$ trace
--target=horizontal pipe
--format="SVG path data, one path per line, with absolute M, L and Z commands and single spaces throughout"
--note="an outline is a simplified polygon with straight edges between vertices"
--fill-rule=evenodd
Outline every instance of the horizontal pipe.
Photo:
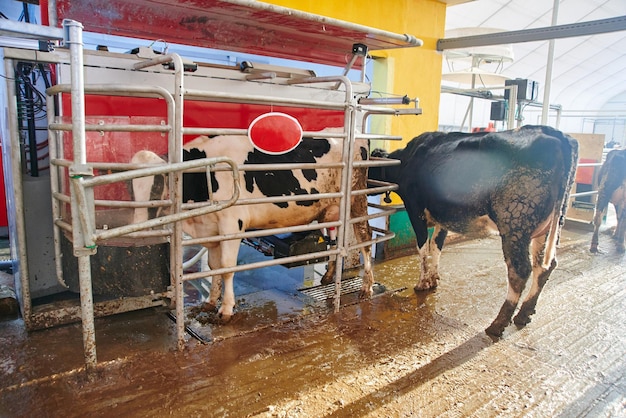
M 581 22 L 539 28 L 500 32 L 487 34 L 444 39 L 437 40 L 437 50 L 442 51 L 452 49 L 481 46 L 499 45 L 513 43 L 540 41 L 555 39 L 593 35 L 626 30 L 626 16 L 619 16 L 617 17 L 597 20 L 593 21 Z
M 597 191 L 588 191 L 586 192 L 582 192 L 570 194 L 570 198 L 595 195 L 599 192 Z
M 96 125 L 90 124 L 85 124 L 85 131 L 120 132 L 160 132 L 164 133 L 172 131 L 170 125 L 153 125 L 109 124 Z M 60 131 L 72 131 L 72 124 L 66 123 L 53 123 L 48 125 L 48 129 Z
M 395 233 L 391 232 L 386 232 L 386 233 L 371 240 L 366 241 L 357 243 L 352 245 L 348 245 L 346 248 L 347 251 L 355 250 L 364 247 L 369 246 L 374 244 L 392 239 L 395 237 Z
M 288 263 L 314 259 L 327 256 L 329 257 L 339 255 L 341 251 L 337 249 L 332 249 L 313 253 L 284 257 L 238 265 L 233 267 L 222 268 L 213 270 L 191 273 L 183 275 L 182 280 L 185 281 L 193 280 L 209 276 L 220 275 L 233 272 L 237 272 L 259 268 L 285 264 Z
M 214 92 L 208 92 L 203 90 L 185 89 L 184 93 L 186 98 L 207 99 L 223 102 L 229 102 L 253 104 L 271 104 L 277 106 L 281 105 L 286 106 L 295 106 L 307 108 L 316 108 L 330 110 L 345 110 L 350 101 L 343 102 L 313 101 L 309 100 L 280 97 L 276 97 L 252 95 L 230 93 Z
M 207 237 L 199 238 L 194 238 L 185 240 L 183 245 L 201 245 L 207 243 L 220 242 L 218 241 L 249 238 L 253 238 L 265 236 L 276 235 L 286 233 L 301 232 L 319 230 L 325 228 L 338 227 L 343 224 L 339 221 L 335 221 L 331 222 L 328 222 L 294 226 L 259 230 L 247 231 L 239 233 Z
M 330 25 L 340 27 L 348 30 L 370 34 L 369 36 L 376 35 L 392 39 L 407 44 L 406 46 L 412 46 L 417 47 L 423 45 L 423 41 L 410 34 L 400 34 L 341 20 L 335 19 L 325 16 L 313 14 L 298 10 L 252 0 L 225 0 L 226 2 L 259 10 L 289 16 L 294 16 L 301 19 L 306 20 L 323 25 Z

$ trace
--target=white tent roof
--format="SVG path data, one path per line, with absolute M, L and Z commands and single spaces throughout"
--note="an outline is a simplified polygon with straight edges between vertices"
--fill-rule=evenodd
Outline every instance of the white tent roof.
M 566 110 L 596 110 L 606 108 L 626 110 L 626 30 L 603 34 L 559 39 L 555 40 L 555 47 L 550 104 L 560 104 Z M 447 6 L 446 31 L 457 30 L 464 28 L 498 28 L 504 31 L 543 28 L 551 25 L 553 1 L 547 0 L 478 0 Z M 512 62 L 503 62 L 501 73 L 511 78 L 523 78 L 540 82 L 539 100 L 543 102 L 548 52 L 548 41 L 539 41 L 512 44 L 514 58 Z M 626 16 L 626 0 L 560 0 L 557 25 L 567 24 Z

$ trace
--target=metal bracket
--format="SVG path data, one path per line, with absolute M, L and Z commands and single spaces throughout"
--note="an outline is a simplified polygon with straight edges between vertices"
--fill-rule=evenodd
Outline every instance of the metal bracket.
M 365 73 L 366 69 L 365 66 L 365 59 L 367 56 L 368 49 L 367 45 L 359 43 L 354 43 L 352 49 L 352 57 L 344 69 L 343 76 L 347 75 L 359 57 L 363 60 L 362 66 L 361 77 L 361 82 L 365 82 Z M 335 84 L 334 89 L 338 89 L 341 84 L 339 82 Z

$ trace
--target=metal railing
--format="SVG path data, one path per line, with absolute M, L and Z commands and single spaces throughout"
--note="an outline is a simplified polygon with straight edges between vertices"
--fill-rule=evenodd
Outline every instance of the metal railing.
M 78 259 L 84 346 L 87 369 L 92 370 L 97 362 L 94 323 L 94 306 L 91 288 L 90 263 L 89 259 L 98 244 L 113 237 L 140 238 L 160 236 L 170 239 L 170 262 L 173 291 L 167 293 L 176 303 L 176 326 L 179 349 L 184 346 L 185 325 L 183 283 L 197 278 L 323 257 L 335 257 L 339 264 L 349 251 L 393 238 L 393 233 L 377 229 L 378 236 L 366 242 L 350 245 L 346 228 L 353 223 L 391 214 L 393 209 L 378 207 L 379 213 L 350 219 L 350 196 L 372 193 L 372 190 L 352 190 L 353 169 L 366 167 L 381 162 L 353 162 L 356 133 L 356 106 L 350 80 L 344 76 L 330 77 L 310 77 L 286 80 L 286 84 L 340 83 L 344 88 L 343 99 L 335 101 L 314 101 L 272 96 L 261 96 L 189 89 L 185 89 L 182 60 L 177 54 L 170 54 L 137 63 L 133 70 L 138 71 L 170 61 L 174 63 L 174 86 L 172 95 L 167 89 L 156 86 L 138 86 L 118 84 L 94 84 L 84 85 L 80 60 L 72 61 L 72 84 L 52 86 L 48 91 L 50 109 L 54 108 L 52 98 L 62 93 L 70 93 L 72 102 L 72 123 L 66 123 L 50 114 L 49 125 L 52 140 L 50 149 L 52 166 L 51 175 L 57 260 L 61 260 L 63 255 L 58 244 L 63 232 L 71 234 L 74 254 Z M 182 135 L 246 134 L 247 130 L 216 128 L 183 127 L 183 102 L 189 99 L 222 102 L 270 104 L 329 110 L 340 110 L 344 112 L 343 132 L 323 135 L 343 139 L 343 162 L 330 164 L 295 164 L 235 166 L 228 158 L 211 159 L 182 162 Z M 236 193 L 226 202 L 214 202 L 209 206 L 205 203 L 183 203 L 180 197 L 183 171 L 201 168 L 206 171 L 208 166 L 210 171 L 231 170 L 234 178 L 239 178 L 241 172 L 248 170 L 334 169 L 341 171 L 341 186 L 339 191 L 306 196 L 251 198 L 242 198 Z M 330 222 L 183 240 L 181 220 L 222 209 L 232 205 L 248 205 L 302 200 L 337 199 L 340 203 L 339 221 Z M 332 227 L 338 227 L 337 247 L 314 253 L 287 257 L 197 273 L 183 274 L 182 254 L 184 246 L 292 232 L 305 231 Z M 168 136 L 168 149 L 169 161 L 164 166 L 142 167 L 121 163 L 87 162 L 85 150 L 85 135 L 86 131 L 119 132 L 159 132 Z M 85 125 L 84 98 L 85 93 L 111 96 L 156 97 L 164 99 L 167 105 L 167 123 L 142 125 L 126 124 Z M 170 199 L 139 202 L 94 199 L 93 187 L 156 174 L 168 174 Z M 139 224 L 125 225 L 109 229 L 96 229 L 94 209 L 101 206 L 134 208 L 159 207 L 168 208 L 168 214 Z M 63 150 L 55 145 L 64 132 L 72 132 L 73 159 L 63 158 Z M 335 278 L 335 310 L 339 310 L 341 270 L 339 267 Z M 71 211 L 71 223 L 64 219 L 62 207 L 69 204 Z M 93 176 L 94 169 L 113 170 L 122 172 Z M 392 190 L 394 185 L 379 186 L 376 190 Z M 57 264 L 57 273 L 62 281 L 62 268 Z M 153 227 L 163 227 L 162 230 L 146 230 Z M 82 51 L 72 51 L 71 55 L 82 54 Z M 221 162 L 229 167 L 219 166 Z

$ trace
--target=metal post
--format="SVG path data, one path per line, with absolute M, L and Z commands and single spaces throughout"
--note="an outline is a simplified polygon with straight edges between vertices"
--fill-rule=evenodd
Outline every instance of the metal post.
M 339 312 L 341 299 L 341 281 L 344 262 L 347 255 L 346 249 L 349 235 L 348 227 L 349 225 L 348 221 L 350 214 L 352 183 L 352 165 L 356 125 L 355 106 L 348 105 L 346 109 L 344 119 L 344 133 L 346 133 L 343 144 L 342 161 L 344 165 L 341 178 L 341 190 L 343 193 L 341 200 L 339 217 L 341 224 L 338 231 L 337 240 L 337 247 L 340 251 L 336 258 L 334 312 Z M 346 92 L 350 91 L 350 95 L 346 94 L 346 100 L 349 104 L 354 101 L 351 94 L 352 86 L 350 82 L 346 80 L 345 85 Z
M 21 294 L 20 301 L 23 316 L 27 327 L 30 326 L 32 307 L 26 246 L 26 232 L 23 201 L 24 192 L 23 189 L 23 174 L 21 168 L 22 157 L 20 147 L 19 127 L 17 125 L 18 120 L 16 99 L 17 95 L 16 87 L 14 82 L 7 82 L 7 97 L 14 102 L 8 108 L 8 120 L 10 140 L 11 145 L 8 149 L 11 161 L 10 167 L 11 171 L 13 192 L 14 196 L 15 230 L 17 237 L 16 241 L 17 259 L 19 262 L 15 273 L 19 279 L 18 294 Z M 8 58 L 5 62 L 5 74 L 13 78 L 15 61 Z
M 549 39 L 549 45 L 546 69 L 545 82 L 543 103 L 542 110 L 541 124 L 546 125 L 548 121 L 549 106 L 553 63 L 554 61 L 554 57 L 555 39 Z M 559 5 L 559 0 L 554 0 L 553 5 L 552 20 L 551 25 L 555 26 L 557 22 Z
M 65 32 L 65 43 L 69 46 L 71 71 L 71 92 L 73 155 L 73 164 L 70 168 L 71 187 L 70 189 L 74 254 L 78 260 L 78 267 L 84 352 L 87 373 L 91 374 L 95 369 L 97 363 L 95 333 L 90 256 L 95 252 L 95 248 L 89 249 L 84 246 L 84 238 L 79 220 L 79 212 L 84 209 L 79 207 L 76 197 L 75 184 L 82 176 L 89 176 L 93 174 L 86 163 L 85 130 L 84 78 L 83 65 L 83 55 L 82 24 L 69 19 L 64 19 L 63 24 Z
M 179 350 L 183 350 L 185 343 L 184 288 L 182 263 L 183 255 L 183 238 L 182 223 L 179 221 L 174 224 L 170 251 L 170 262 L 172 266 L 176 308 L 176 322 Z M 169 158 L 170 162 L 178 163 L 182 161 L 183 133 L 184 84 L 184 67 L 182 59 L 178 54 L 172 54 L 172 60 L 175 70 L 174 108 L 173 123 L 173 141 L 170 140 Z M 172 213 L 180 213 L 182 209 L 182 172 L 175 172 L 168 176 L 171 196 L 173 203 Z
M 55 101 L 53 95 L 47 95 L 47 104 L 48 134 L 49 154 L 51 163 L 50 166 L 50 176 L 52 203 L 52 215 L 53 223 L 62 218 L 62 202 L 55 198 L 55 194 L 60 192 L 61 188 L 61 180 L 62 176 L 60 172 L 60 167 L 53 163 L 54 160 L 60 157 L 61 153 L 58 143 L 62 137 L 62 134 L 50 128 L 56 121 L 56 115 L 50 110 L 55 108 Z M 64 280 L 62 266 L 61 231 L 55 224 L 53 227 L 54 252 L 55 265 L 57 281 L 65 287 L 68 287 Z

